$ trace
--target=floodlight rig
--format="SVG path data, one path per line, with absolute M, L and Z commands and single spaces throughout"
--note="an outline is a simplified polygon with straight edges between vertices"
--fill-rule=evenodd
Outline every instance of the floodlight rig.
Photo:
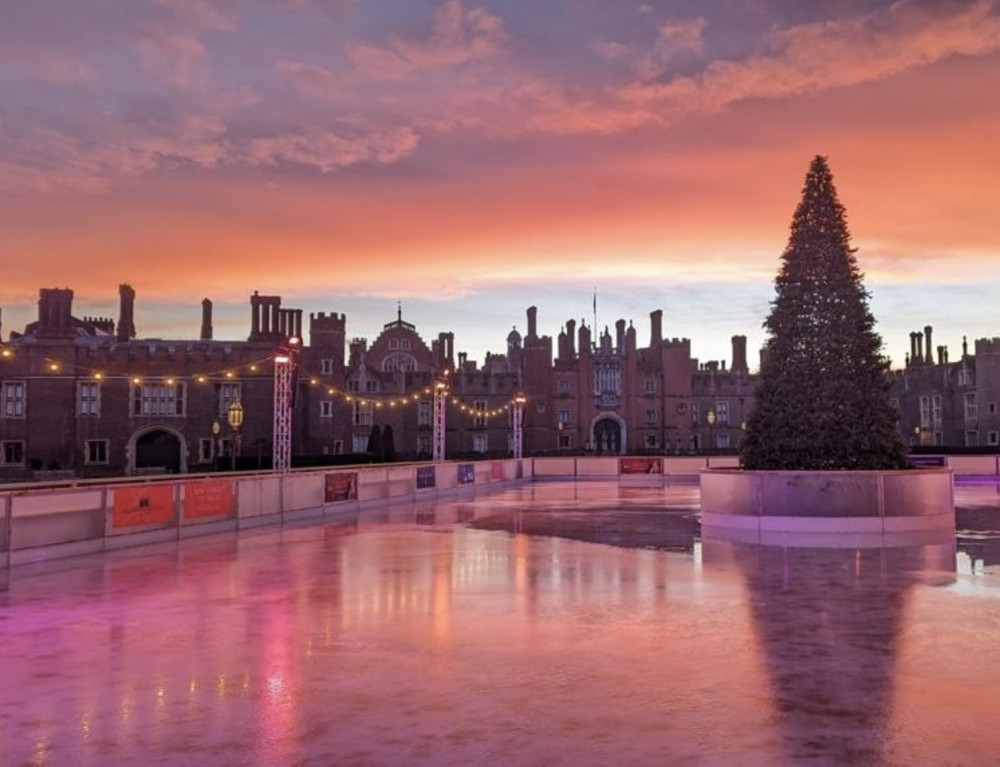
M 448 378 L 449 372 L 446 368 L 441 375 L 435 380 L 433 396 L 433 446 L 432 457 L 434 462 L 443 462 L 445 458 L 445 441 L 446 409 L 449 383 Z
M 273 456 L 272 467 L 274 472 L 285 473 L 289 471 L 291 462 L 292 413 L 293 385 L 301 340 L 293 336 L 280 345 L 274 359 L 274 389 Z

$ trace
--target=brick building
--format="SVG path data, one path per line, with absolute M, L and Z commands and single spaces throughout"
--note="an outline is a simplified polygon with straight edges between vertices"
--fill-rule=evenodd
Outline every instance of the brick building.
M 230 464 L 233 448 L 225 411 L 233 400 L 242 403 L 245 419 L 238 433 L 237 456 L 241 468 L 269 467 L 272 448 L 274 355 L 289 337 L 303 338 L 293 401 L 292 457 L 298 462 L 364 456 L 375 425 L 399 457 L 424 458 L 431 456 L 432 388 L 437 377 L 448 375 L 446 455 L 504 455 L 512 451 L 511 401 L 519 391 L 528 396 L 524 419 L 524 452 L 670 453 L 709 448 L 736 448 L 752 398 L 753 382 L 746 364 L 746 338 L 734 336 L 732 364 L 693 360 L 689 340 L 662 337 L 662 311 L 651 312 L 649 345 L 639 347 L 635 327 L 621 320 L 598 336 L 583 322 L 567 321 L 556 339 L 538 333 L 536 307 L 527 309 L 527 333 L 508 332 L 505 354 L 488 354 L 481 365 L 454 350 L 454 333 L 442 332 L 428 344 L 400 312 L 373 341 L 348 338 L 344 314 L 310 313 L 304 339 L 302 310 L 282 308 L 280 296 L 250 296 L 250 333 L 245 341 L 214 340 L 211 301 L 202 301 L 201 332 L 197 340 L 138 339 L 134 322 L 135 291 L 121 285 L 119 319 L 73 316 L 71 289 L 41 289 L 38 320 L 11 334 L 0 355 L 0 478 L 25 478 L 56 470 L 86 476 L 203 471 Z

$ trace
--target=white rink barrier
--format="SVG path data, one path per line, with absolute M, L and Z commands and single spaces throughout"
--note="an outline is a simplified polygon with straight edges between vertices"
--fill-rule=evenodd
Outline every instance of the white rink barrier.
M 133 545 L 343 513 L 376 504 L 412 499 L 430 499 L 457 492 L 472 492 L 527 481 L 604 479 L 643 483 L 696 482 L 701 470 L 737 467 L 736 456 L 585 456 L 550 457 L 433 463 L 343 466 L 296 470 L 283 475 L 260 473 L 181 475 L 110 480 L 68 480 L 56 483 L 0 486 L 0 589 L 7 581 L 10 566 Z M 1000 474 L 1000 456 L 947 456 L 948 466 L 958 475 Z

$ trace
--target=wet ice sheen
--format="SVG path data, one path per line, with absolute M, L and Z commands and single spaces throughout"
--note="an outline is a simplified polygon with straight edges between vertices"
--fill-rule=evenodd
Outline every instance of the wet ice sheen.
M 470 500 L 370 511 L 326 526 L 222 535 L 15 570 L 9 593 L 0 593 L 0 765 L 176 765 L 569 765 L 996 764 L 1000 743 L 994 691 L 1000 681 L 1000 610 L 995 567 L 1000 510 L 994 491 L 958 491 L 975 532 L 960 537 L 957 572 L 954 545 L 855 549 L 769 547 L 697 539 L 697 489 L 585 484 L 536 485 Z

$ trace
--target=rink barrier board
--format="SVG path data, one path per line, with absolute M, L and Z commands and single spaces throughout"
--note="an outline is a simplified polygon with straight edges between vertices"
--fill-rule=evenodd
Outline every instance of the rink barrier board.
M 671 479 L 696 480 L 702 469 L 736 467 L 736 456 L 624 456 L 556 456 L 536 458 L 409 464 L 342 466 L 295 470 L 286 474 L 257 472 L 70 481 L 33 485 L 0 486 L 0 586 L 5 582 L 7 570 L 20 564 L 220 532 L 302 521 L 402 500 L 429 500 L 511 483 L 552 480 L 618 479 L 622 481 L 670 483 Z M 955 474 L 1000 475 L 1000 456 L 994 455 L 948 456 L 948 464 Z M 329 479 L 328 475 L 357 474 L 352 496 L 330 501 L 330 485 L 343 488 L 343 477 Z M 121 500 L 141 486 L 159 488 L 148 498 L 130 504 Z M 169 508 L 164 507 L 162 493 L 169 493 Z M 116 492 L 120 501 L 115 515 Z

